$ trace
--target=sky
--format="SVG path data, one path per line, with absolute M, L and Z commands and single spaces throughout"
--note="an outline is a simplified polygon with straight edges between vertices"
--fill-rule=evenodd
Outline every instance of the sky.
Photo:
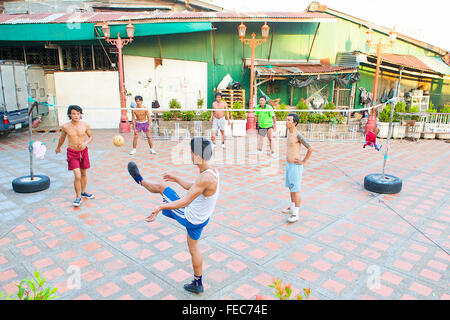
M 450 51 L 450 35 L 448 31 L 450 30 L 449 14 L 450 10 L 450 1 L 446 0 L 369 0 L 320 0 L 319 3 L 327 5 L 330 8 L 356 17 L 389 28 L 395 27 L 398 32 L 436 46 L 445 50 Z M 213 2 L 227 9 L 233 9 L 237 11 L 299 11 L 303 12 L 313 0 L 213 0 Z

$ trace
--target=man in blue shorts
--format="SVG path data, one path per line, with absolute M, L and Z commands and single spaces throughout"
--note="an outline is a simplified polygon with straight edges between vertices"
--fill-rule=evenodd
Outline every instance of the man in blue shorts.
M 291 204 L 290 208 L 282 210 L 286 213 L 290 214 L 288 221 L 292 223 L 297 221 L 299 218 L 299 211 L 301 200 L 301 185 L 303 170 L 303 166 L 307 161 L 311 155 L 312 151 L 312 148 L 308 142 L 296 128 L 297 124 L 299 123 L 299 119 L 298 115 L 294 113 L 290 113 L 286 119 L 286 127 L 288 128 L 286 166 L 286 187 L 288 187 L 290 191 Z M 301 159 L 300 154 L 302 145 L 307 148 L 307 152 L 304 158 Z
M 188 182 L 172 174 L 167 173 L 163 175 L 163 181 L 159 182 L 155 182 L 148 180 L 144 180 L 140 174 L 136 164 L 133 162 L 128 162 L 128 171 L 135 181 L 152 193 L 159 193 L 163 198 L 164 204 L 157 206 L 146 219 L 147 223 L 154 221 L 160 212 L 164 215 L 177 221 L 187 229 L 187 243 L 191 255 L 194 274 L 194 279 L 192 283 L 183 285 L 188 292 L 200 293 L 204 291 L 202 283 L 202 266 L 203 262 L 201 253 L 198 247 L 198 241 L 201 235 L 203 229 L 208 223 L 211 216 L 214 211 L 219 193 L 219 174 L 217 170 L 211 166 L 210 161 L 212 154 L 212 145 L 210 141 L 203 138 L 197 137 L 192 139 L 190 143 L 191 151 L 191 156 L 193 164 L 199 168 L 200 173 L 195 182 Z M 175 191 L 166 184 L 167 181 L 175 182 L 188 191 L 185 197 L 181 198 Z

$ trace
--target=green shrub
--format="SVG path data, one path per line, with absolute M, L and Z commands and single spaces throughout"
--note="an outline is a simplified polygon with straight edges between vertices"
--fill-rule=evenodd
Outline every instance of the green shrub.
M 309 115 L 309 113 L 307 112 L 299 112 L 297 113 L 299 117 L 299 123 L 308 123 Z
M 390 121 L 391 105 L 392 104 L 387 104 L 381 112 L 380 111 L 379 117 L 379 121 L 382 122 L 388 122 Z
M 338 122 L 337 118 L 338 114 L 333 112 L 326 112 L 324 113 L 325 117 L 323 117 L 323 122 L 332 122 L 332 118 L 337 124 Z M 335 108 L 335 106 L 333 102 L 329 102 L 322 108 L 325 110 L 334 110 Z
M 174 112 L 170 112 L 170 111 L 168 112 L 164 112 L 162 113 L 162 117 L 164 121 L 170 121 L 174 119 Z
M 289 113 L 289 111 L 275 111 L 275 114 L 277 121 L 282 121 L 286 120 L 287 117 Z M 281 104 L 277 110 L 288 110 L 288 106 L 283 103 L 284 104 Z
M 211 117 L 211 111 L 199 111 L 195 112 L 195 115 L 192 120 L 203 121 L 209 121 Z
M 336 114 L 334 115 L 329 119 L 331 124 L 344 124 L 346 121 L 346 117 L 340 114 Z
M 438 112 L 443 113 L 450 113 L 450 104 L 446 104 L 446 106 L 445 104 L 443 108 L 442 106 L 442 109 Z
M 174 98 L 175 99 L 171 99 L 169 103 L 169 108 L 172 109 L 181 109 L 181 106 L 179 102 Z
M 326 115 L 317 113 L 309 113 L 307 123 L 314 123 L 316 124 L 324 122 Z
M 199 120 L 205 121 L 209 121 L 211 118 L 211 113 L 213 112 L 209 111 L 204 111 L 200 113 L 200 118 Z
M 182 112 L 181 113 L 181 119 L 184 121 L 190 121 L 194 120 L 194 119 L 196 115 L 194 111 L 184 111 Z
M 244 111 L 231 111 L 231 118 L 234 120 L 245 120 L 247 116 L 246 112 Z M 232 107 L 232 109 L 243 109 L 241 102 L 235 102 Z
M 174 98 L 169 101 L 169 108 L 172 109 L 177 109 L 175 110 L 181 109 L 181 106 L 179 102 Z M 173 114 L 171 119 L 169 120 L 180 120 L 182 115 L 181 112 L 177 111 L 171 111 L 169 112 Z
M 406 111 L 406 103 L 404 102 L 399 102 L 395 105 L 393 117 L 393 122 L 400 122 L 401 117 L 397 114 L 400 113 L 405 113 Z M 391 108 L 391 104 L 387 104 L 379 116 L 379 121 L 382 122 L 389 122 L 390 120 Z
M 197 106 L 199 109 L 202 108 L 202 107 L 204 103 L 204 99 L 201 98 L 197 100 Z
M 303 98 L 299 100 L 296 106 L 296 109 L 299 110 L 307 110 L 309 109 L 307 104 L 306 104 L 304 99 Z
M 428 113 L 436 113 L 437 111 L 434 107 L 434 105 L 432 101 L 430 99 L 430 102 L 427 110 L 425 111 Z
M 409 110 L 409 113 L 420 113 L 420 110 L 418 106 L 414 105 L 415 106 L 411 106 Z M 419 116 L 411 116 L 411 120 L 419 121 L 417 120 L 419 120 Z
M 45 278 L 41 278 L 39 272 L 35 271 L 33 279 L 29 279 L 25 278 L 17 286 L 18 290 L 16 294 L 19 300 L 52 300 L 57 298 L 55 294 L 58 289 L 54 288 L 48 287 L 44 289 L 45 282 L 46 282 Z M 12 294 L 8 294 L 5 299 L 8 300 L 13 300 Z M 2 298 L 4 293 L 0 291 L 0 299 Z
M 324 107 L 323 109 L 326 110 L 334 110 L 335 108 L 335 104 L 332 102 L 328 102 Z

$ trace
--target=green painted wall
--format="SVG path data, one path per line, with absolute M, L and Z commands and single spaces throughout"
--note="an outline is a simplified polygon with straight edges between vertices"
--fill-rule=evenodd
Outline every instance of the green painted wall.
M 163 58 L 208 62 L 208 96 L 207 101 L 209 108 L 213 101 L 213 90 L 228 72 L 235 81 L 240 82 L 246 91 L 246 100 L 248 104 L 250 75 L 248 68 L 243 68 L 243 57 L 250 58 L 251 54 L 249 45 L 243 46 L 238 37 L 237 32 L 238 23 L 214 23 L 215 31 L 167 35 L 160 35 Z M 272 42 L 271 59 L 306 59 L 308 55 L 318 23 L 268 23 L 271 28 L 267 42 L 257 47 L 255 53 L 257 59 L 268 59 L 271 40 Z M 311 54 L 311 59 L 329 58 L 333 65 L 337 53 L 359 50 L 365 52 L 374 52 L 366 44 L 366 29 L 347 21 L 339 19 L 334 23 L 321 23 Z M 156 36 L 139 37 L 131 44 L 124 48 L 124 54 L 140 56 L 159 57 L 159 50 Z M 436 56 L 431 52 L 398 39 L 393 47 L 383 52 L 421 56 Z M 449 100 L 449 82 L 441 80 L 432 84 L 432 101 L 437 105 Z M 359 107 L 359 87 L 365 87 L 368 91 L 372 91 L 373 81 L 373 72 L 361 70 L 361 81 L 357 83 L 355 107 Z M 281 98 L 282 103 L 290 104 L 290 88 L 287 81 L 280 81 L 280 93 L 270 96 L 274 98 Z M 247 23 L 247 33 L 246 37 L 250 37 L 254 31 L 259 39 L 261 35 L 260 28 L 263 23 Z M 305 88 L 299 89 L 295 88 L 293 103 L 296 104 L 299 99 L 307 97 L 307 92 Z M 388 36 L 381 35 L 374 33 L 374 42 L 381 36 L 384 42 L 388 43 Z M 263 84 L 261 88 L 267 93 L 267 85 Z M 331 99 L 331 84 L 329 90 L 329 99 Z
M 366 33 L 367 29 L 358 25 L 342 19 L 338 19 L 337 23 L 321 23 L 319 30 L 312 52 L 312 58 L 320 58 L 329 57 L 332 63 L 334 63 L 337 52 L 347 52 L 354 51 L 369 52 L 376 53 L 375 49 L 371 49 L 367 44 L 366 39 Z M 425 49 L 416 46 L 398 39 L 392 47 L 384 49 L 384 53 L 400 54 L 418 56 L 437 56 L 437 55 Z M 389 43 L 389 36 L 374 31 L 374 38 L 373 43 L 377 43 L 381 37 L 383 43 Z
M 430 97 L 430 99 L 433 103 L 435 107 L 440 106 L 442 106 L 450 103 L 450 79 L 443 79 L 439 80 L 437 79 L 433 79 L 431 86 Z

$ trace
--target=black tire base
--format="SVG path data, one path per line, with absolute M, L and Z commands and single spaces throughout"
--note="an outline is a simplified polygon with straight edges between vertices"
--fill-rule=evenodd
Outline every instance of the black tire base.
M 381 174 L 369 174 L 364 179 L 364 188 L 369 191 L 382 194 L 392 194 L 399 193 L 402 188 L 402 180 L 399 178 L 391 175 L 385 174 L 384 176 Z
M 25 176 L 17 178 L 12 181 L 12 187 L 15 192 L 20 193 L 30 193 L 42 191 L 48 189 L 50 185 L 50 177 L 43 175 L 34 175 L 34 180 L 32 181 L 30 180 L 30 176 Z

